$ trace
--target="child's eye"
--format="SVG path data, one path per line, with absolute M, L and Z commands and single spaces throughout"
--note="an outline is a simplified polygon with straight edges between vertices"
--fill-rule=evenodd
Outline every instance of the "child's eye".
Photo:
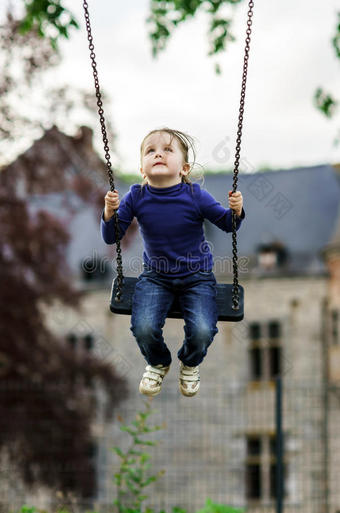
M 172 148 L 168 147 L 166 148 L 165 149 L 172 151 Z

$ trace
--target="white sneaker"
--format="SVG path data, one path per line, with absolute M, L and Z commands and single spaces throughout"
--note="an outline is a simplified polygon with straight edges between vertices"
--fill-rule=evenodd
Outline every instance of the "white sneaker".
M 182 361 L 180 362 L 179 386 L 181 393 L 185 396 L 191 396 L 195 395 L 198 391 L 200 387 L 200 383 L 199 366 L 192 367 L 184 365 Z
M 157 365 L 158 366 L 147 365 L 139 386 L 140 393 L 150 396 L 154 396 L 160 393 L 163 380 L 164 377 L 170 369 L 170 365 L 166 367 L 161 364 Z

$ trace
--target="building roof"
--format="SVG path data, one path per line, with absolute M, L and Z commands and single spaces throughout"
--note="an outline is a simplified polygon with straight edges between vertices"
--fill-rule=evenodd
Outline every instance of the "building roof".
M 336 225 L 338 214 L 340 194 L 340 184 L 336 169 L 329 165 L 282 170 L 270 171 L 239 175 L 238 184 L 238 189 L 242 192 L 246 217 L 237 235 L 238 241 L 239 255 L 253 256 L 257 254 L 260 245 L 267 245 L 274 242 L 280 242 L 287 250 L 290 256 L 287 269 L 294 272 L 315 271 L 324 269 L 323 259 L 320 254 L 320 250 L 330 241 Z M 205 186 L 213 196 L 220 201 L 225 203 L 226 191 L 232 188 L 232 176 L 228 175 L 222 176 L 207 176 Z M 231 250 L 231 242 L 222 237 L 218 236 L 218 228 L 212 227 L 209 231 L 209 235 L 214 245 L 215 254 L 219 255 Z

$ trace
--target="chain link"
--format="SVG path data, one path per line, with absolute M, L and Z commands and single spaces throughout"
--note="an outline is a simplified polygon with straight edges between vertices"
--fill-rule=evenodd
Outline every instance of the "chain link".
M 110 153 L 105 122 L 103 106 L 101 93 L 99 83 L 96 58 L 90 21 L 87 0 L 83 1 L 84 14 L 89 45 L 91 63 L 92 67 L 97 101 L 98 111 L 104 147 L 105 156 L 108 173 L 111 193 L 115 190 L 114 178 L 112 170 L 112 166 L 110 158 Z M 114 211 L 116 248 L 117 272 L 117 293 L 115 299 L 117 302 L 121 301 L 123 278 L 122 260 L 120 240 L 119 237 L 119 222 L 117 212 L 117 210 Z
M 241 94 L 239 113 L 235 158 L 233 180 L 233 186 L 232 193 L 236 192 L 237 188 L 240 157 L 244 110 L 247 75 L 250 45 L 250 40 L 254 1 L 250 0 L 248 6 L 248 18 L 247 23 L 245 52 L 244 59 L 242 79 Z M 236 215 L 233 210 L 232 215 L 232 231 L 233 275 L 234 277 L 232 291 L 232 310 L 239 310 L 239 294 L 238 271 L 237 243 L 236 228 Z

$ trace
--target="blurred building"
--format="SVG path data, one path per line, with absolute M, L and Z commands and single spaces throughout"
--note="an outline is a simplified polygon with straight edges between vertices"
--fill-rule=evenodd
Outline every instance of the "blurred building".
M 182 397 L 178 388 L 178 362 L 176 354 L 184 339 L 183 320 L 168 319 L 164 328 L 164 337 L 173 355 L 172 367 L 164 382 L 161 394 L 154 399 L 155 422 L 166 422 L 167 428 L 153 436 L 161 444 L 151 451 L 152 470 L 165 469 L 165 475 L 150 488 L 148 505 L 168 509 L 176 505 L 192 511 L 203 507 L 207 496 L 216 502 L 246 508 L 251 512 L 274 512 L 276 492 L 274 381 L 278 373 L 283 376 L 284 398 L 285 471 L 285 511 L 307 513 L 340 513 L 340 339 L 339 328 L 340 294 L 340 167 L 328 165 L 261 172 L 242 171 L 242 164 L 237 187 L 243 194 L 246 217 L 238 233 L 239 279 L 245 290 L 245 317 L 241 323 L 218 323 L 219 330 L 201 367 L 201 388 L 197 396 L 190 398 Z M 78 316 L 57 306 L 46 312 L 46 323 L 77 350 L 82 346 L 113 363 L 129 381 L 132 396 L 120 411 L 127 424 L 143 406 L 143 398 L 138 391 L 138 385 L 146 364 L 130 330 L 129 317 L 113 315 L 109 309 L 111 282 L 115 273 L 115 247 L 106 245 L 102 240 L 99 232 L 101 208 L 97 203 L 92 210 L 74 198 L 74 214 L 66 222 L 72 237 L 67 257 L 77 286 L 87 290 L 82 315 Z M 113 477 L 118 461 L 110 447 L 117 445 L 126 446 L 127 435 L 119 430 L 119 422 L 103 426 L 99 420 L 94 429 L 94 451 L 98 472 L 97 491 L 92 501 L 97 510 L 110 509 L 115 495 Z M 72 174 L 86 174 L 97 182 L 104 195 L 109 186 L 105 176 L 105 168 L 93 151 L 90 133 L 83 128 L 83 144 L 88 153 L 72 149 L 72 139 L 52 129 L 37 143 L 52 145 L 57 167 L 60 153 L 66 151 L 66 165 Z M 232 237 L 205 221 L 205 232 L 214 256 L 216 279 L 221 282 L 232 282 Z M 123 245 L 123 267 L 125 275 L 138 276 L 142 271 L 142 241 L 134 220 Z M 47 208 L 62 219 L 64 195 L 73 200 L 67 191 L 54 190 L 52 186 L 41 192 L 23 190 L 21 194 L 29 194 L 31 209 Z M 232 190 L 232 175 L 226 173 L 208 174 L 195 180 L 227 208 L 228 190 Z M 14 173 L 24 172 L 35 151 L 34 147 L 12 164 Z M 129 190 L 130 184 L 118 177 L 115 183 L 121 197 Z M 33 502 L 34 496 L 27 495 L 25 502 Z M 16 181 L 19 193 L 21 180 Z

